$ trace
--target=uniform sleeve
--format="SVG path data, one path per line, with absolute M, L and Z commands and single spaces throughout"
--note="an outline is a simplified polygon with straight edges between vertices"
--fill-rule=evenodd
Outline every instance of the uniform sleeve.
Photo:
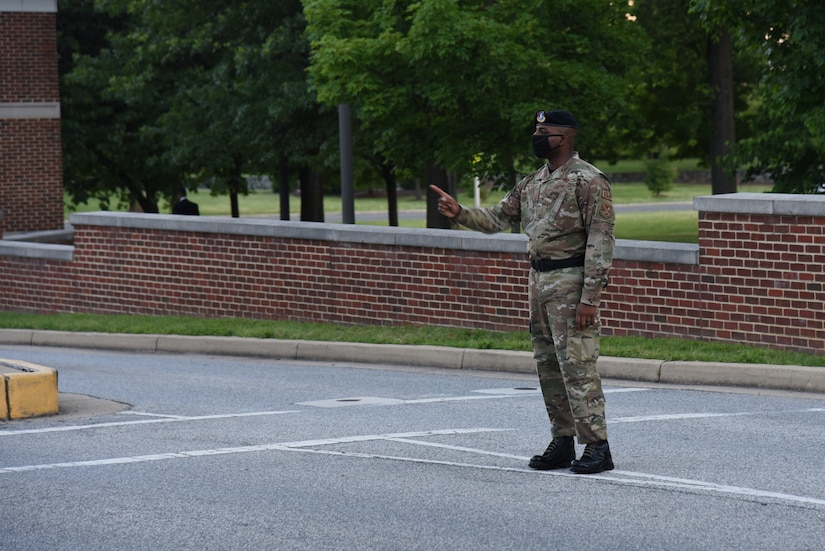
M 452 221 L 470 229 L 487 233 L 495 233 L 507 230 L 515 224 L 519 224 L 521 219 L 521 192 L 523 185 L 524 180 L 518 184 L 496 205 L 490 208 L 469 208 L 462 205 L 461 211 Z
M 609 181 L 603 176 L 599 175 L 591 180 L 587 186 L 585 194 L 585 207 L 582 212 L 587 238 L 585 254 L 585 276 L 581 302 L 593 306 L 599 306 L 602 291 L 607 284 L 609 273 L 613 258 L 615 240 L 614 235 L 615 215 Z

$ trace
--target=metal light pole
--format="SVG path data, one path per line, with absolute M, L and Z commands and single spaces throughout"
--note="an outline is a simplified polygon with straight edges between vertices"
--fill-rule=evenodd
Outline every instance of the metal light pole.
M 351 107 L 347 104 L 339 104 L 339 129 L 340 151 L 341 194 L 342 204 L 342 222 L 345 224 L 355 224 L 354 197 L 353 155 L 352 138 Z

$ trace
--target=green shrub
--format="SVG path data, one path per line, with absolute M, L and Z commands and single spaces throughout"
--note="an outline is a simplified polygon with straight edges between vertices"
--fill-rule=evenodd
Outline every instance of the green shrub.
M 662 146 L 652 153 L 646 161 L 646 173 L 645 184 L 654 196 L 659 196 L 664 192 L 671 190 L 678 171 L 676 167 L 670 162 L 670 154 L 666 146 Z

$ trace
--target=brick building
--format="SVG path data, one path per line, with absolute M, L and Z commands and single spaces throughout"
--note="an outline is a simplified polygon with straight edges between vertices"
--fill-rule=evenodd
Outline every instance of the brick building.
M 0 213 L 0 233 L 27 232 L 63 229 L 64 225 L 58 59 L 56 22 L 57 0 L 0 0 Z

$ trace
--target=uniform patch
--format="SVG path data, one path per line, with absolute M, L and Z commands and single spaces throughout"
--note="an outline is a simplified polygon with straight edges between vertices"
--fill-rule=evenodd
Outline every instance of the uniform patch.
M 611 194 L 610 189 L 602 189 L 601 195 L 603 199 L 607 200 L 612 201 L 612 197 Z
M 613 215 L 613 210 L 612 203 L 607 202 L 609 203 L 603 203 L 601 206 L 600 213 L 603 218 L 607 218 Z

